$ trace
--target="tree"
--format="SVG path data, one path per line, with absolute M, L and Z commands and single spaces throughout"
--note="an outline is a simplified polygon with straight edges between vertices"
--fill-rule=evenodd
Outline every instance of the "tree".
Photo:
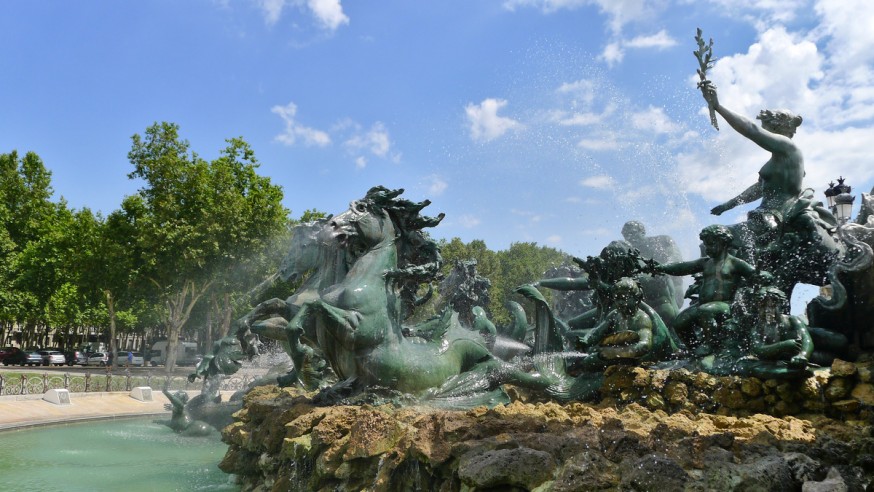
M 0 154 L 0 194 L 7 213 L 3 224 L 11 240 L 21 249 L 29 243 L 38 240 L 50 225 L 50 219 L 55 211 L 55 206 L 50 199 L 53 193 L 51 186 L 51 174 L 45 167 L 39 156 L 30 151 L 21 159 L 15 150 L 8 154 Z
M 137 301 L 128 294 L 135 270 L 137 251 L 135 247 L 136 223 L 131 221 L 124 207 L 120 210 L 114 211 L 105 219 L 85 209 L 76 214 L 75 241 L 78 246 L 72 264 L 78 265 L 81 271 L 78 277 L 79 287 L 85 304 L 89 307 L 86 317 L 92 325 L 108 327 L 109 353 L 116 354 L 118 349 L 117 342 L 118 322 L 120 318 L 125 320 L 124 326 L 130 326 L 136 321 L 136 317 L 130 309 L 123 309 L 121 302 L 130 305 Z M 135 202 L 136 198 L 129 198 L 124 201 L 130 208 L 137 209 L 130 202 Z M 113 367 L 117 367 L 118 363 L 117 357 L 113 357 Z
M 136 255 L 142 259 L 139 274 L 149 282 L 156 296 L 164 303 L 166 310 L 164 321 L 169 341 L 167 363 L 168 372 L 174 368 L 179 336 L 194 307 L 209 289 L 225 272 L 246 262 L 252 252 L 284 227 L 288 211 L 281 205 L 282 191 L 267 178 L 256 175 L 258 164 L 251 147 L 241 138 L 229 139 L 219 158 L 209 163 L 189 150 L 189 143 L 179 138 L 178 125 L 164 122 L 150 126 L 143 136 L 134 135 L 128 157 L 134 168 L 128 178 L 143 179 L 144 185 L 137 193 L 138 201 L 128 201 L 128 212 L 136 224 Z
M 41 300 L 21 281 L 26 269 L 21 260 L 21 254 L 35 242 L 41 239 L 52 228 L 57 207 L 50 200 L 53 193 L 51 186 L 51 175 L 37 154 L 30 152 L 21 157 L 15 150 L 7 154 L 0 154 L 0 232 L 0 260 L 0 324 L 7 328 L 18 322 L 34 329 L 43 316 L 46 297 Z
M 561 264 L 568 255 L 553 248 L 538 246 L 534 243 L 512 243 L 509 249 L 495 252 L 489 249 L 483 240 L 474 240 L 466 244 L 458 238 L 454 238 L 450 241 L 441 240 L 441 254 L 444 259 L 443 273 L 447 276 L 456 260 L 477 259 L 477 274 L 491 281 L 489 312 L 496 323 L 506 323 L 510 321 L 510 316 L 504 305 L 509 300 L 522 300 L 512 292 L 515 287 L 538 280 L 550 268 Z
M 7 330 L 15 319 L 15 308 L 18 304 L 16 292 L 12 284 L 14 278 L 13 274 L 15 270 L 15 247 L 5 227 L 0 227 L 0 346 L 6 345 Z M 0 193 L 0 223 L 5 224 L 8 216 L 1 190 Z

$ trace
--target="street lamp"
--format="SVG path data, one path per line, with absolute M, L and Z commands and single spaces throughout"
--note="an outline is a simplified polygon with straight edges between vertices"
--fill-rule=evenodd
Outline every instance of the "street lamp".
M 829 181 L 829 187 L 824 193 L 827 199 L 829 209 L 833 211 L 835 206 L 835 197 L 840 193 L 835 189 L 835 185 L 834 181 Z
M 852 188 L 844 183 L 844 177 L 838 177 L 838 184 L 834 186 L 834 190 L 838 193 L 834 197 L 834 212 L 841 224 L 846 223 L 850 218 L 852 213 L 853 203 L 855 199 L 855 196 L 851 195 Z

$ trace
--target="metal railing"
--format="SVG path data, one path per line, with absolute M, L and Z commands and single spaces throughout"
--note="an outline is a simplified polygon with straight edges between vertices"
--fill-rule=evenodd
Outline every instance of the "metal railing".
M 66 389 L 72 393 L 103 392 L 127 392 L 136 387 L 148 386 L 157 391 L 162 390 L 165 386 L 172 390 L 199 390 L 202 386 L 202 380 L 191 382 L 184 376 L 153 375 L 149 373 L 144 375 L 124 374 L 93 374 L 88 372 L 83 375 L 66 373 L 62 374 L 50 373 L 39 374 L 25 373 L 9 375 L 0 373 L 0 396 L 43 394 L 52 389 Z M 230 376 L 223 379 L 220 390 L 234 391 L 246 388 L 254 380 L 250 376 Z

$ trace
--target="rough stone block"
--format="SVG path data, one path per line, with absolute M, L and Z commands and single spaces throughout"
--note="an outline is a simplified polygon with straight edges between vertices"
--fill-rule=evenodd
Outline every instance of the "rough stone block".
M 130 397 L 142 402 L 151 402 L 155 400 L 153 400 L 152 391 L 151 387 L 146 386 L 144 387 L 136 387 L 132 389 L 130 393 Z
M 866 383 L 862 383 L 855 386 L 851 392 L 851 396 L 856 399 L 863 404 L 867 405 L 874 406 L 874 385 Z
M 43 399 L 44 400 L 57 405 L 71 405 L 69 391 L 65 389 L 52 389 L 44 394 Z
M 839 359 L 835 359 L 831 367 L 831 377 L 849 377 L 855 375 L 857 371 L 855 363 L 844 361 Z

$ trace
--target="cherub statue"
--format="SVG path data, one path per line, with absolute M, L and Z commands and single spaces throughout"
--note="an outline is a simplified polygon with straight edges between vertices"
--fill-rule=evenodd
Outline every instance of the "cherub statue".
M 670 358 L 678 349 L 678 344 L 660 317 L 650 309 L 644 309 L 643 292 L 637 280 L 624 276 L 612 286 L 613 309 L 606 316 L 589 334 L 582 342 L 583 348 L 589 354 L 577 363 L 579 368 L 586 371 L 596 371 L 617 363 L 659 362 Z
M 750 349 L 752 357 L 741 361 L 742 371 L 763 379 L 778 379 L 801 378 L 810 376 L 809 361 L 814 349 L 814 344 L 805 323 L 797 316 L 782 314 L 787 300 L 786 295 L 778 288 L 769 286 L 758 289 L 754 295 L 756 305 L 754 311 L 754 324 L 750 333 Z
M 236 337 L 228 336 L 216 341 L 210 354 L 205 355 L 195 368 L 195 372 L 188 375 L 189 382 L 193 382 L 200 376 L 204 380 L 201 394 L 192 401 L 191 405 L 200 405 L 213 402 L 218 403 L 221 398 L 219 391 L 223 377 L 235 374 L 242 366 L 241 362 L 246 356 L 242 349 L 240 341 Z
M 712 345 L 718 338 L 717 327 L 729 319 L 731 304 L 738 288 L 744 280 L 752 278 L 756 272 L 752 265 L 730 254 L 729 250 L 733 237 L 729 229 L 721 224 L 704 227 L 699 236 L 703 243 L 707 256 L 691 261 L 657 265 L 656 271 L 673 275 L 702 274 L 697 285 L 698 302 L 680 312 L 674 321 L 673 328 L 686 344 L 696 348 L 696 354 L 702 356 L 713 351 Z
M 176 432 L 188 436 L 202 436 L 207 435 L 213 432 L 213 428 L 207 423 L 197 420 L 193 420 L 188 413 L 186 406 L 188 402 L 188 394 L 183 391 L 179 391 L 174 394 L 169 391 L 165 386 L 162 391 L 171 403 L 165 405 L 165 409 L 173 411 L 170 421 L 159 421 Z

